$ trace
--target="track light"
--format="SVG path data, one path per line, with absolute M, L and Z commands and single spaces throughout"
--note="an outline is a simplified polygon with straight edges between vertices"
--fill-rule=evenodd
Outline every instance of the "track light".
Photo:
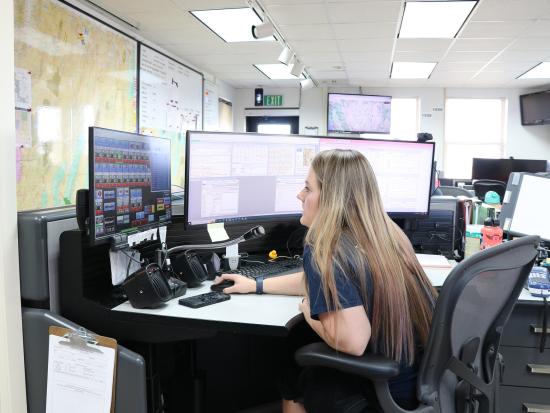
M 287 65 L 291 62 L 294 55 L 290 48 L 286 45 L 278 57 L 278 61 L 286 65 Z
M 300 81 L 302 91 L 304 91 L 312 88 L 315 87 L 315 84 L 311 78 L 307 78 Z
M 252 25 L 251 30 L 252 28 L 252 35 L 255 39 L 259 39 L 272 36 L 274 35 L 274 28 L 273 24 L 269 22 L 265 22 L 265 23 L 255 26 L 257 25 Z
M 299 78 L 302 73 L 305 67 L 305 65 L 295 58 L 295 60 L 291 70 L 290 71 L 291 74 L 296 77 Z

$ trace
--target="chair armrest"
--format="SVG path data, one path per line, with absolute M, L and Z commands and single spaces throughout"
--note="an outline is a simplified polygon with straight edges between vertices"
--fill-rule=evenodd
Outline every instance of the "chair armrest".
M 304 366 L 315 366 L 333 368 L 343 372 L 358 375 L 373 380 L 387 380 L 398 375 L 400 370 L 399 365 L 396 361 L 388 359 L 381 355 L 367 354 L 360 356 L 353 356 L 334 350 L 326 344 L 320 342 L 307 345 L 300 348 L 295 354 L 295 358 L 298 364 Z

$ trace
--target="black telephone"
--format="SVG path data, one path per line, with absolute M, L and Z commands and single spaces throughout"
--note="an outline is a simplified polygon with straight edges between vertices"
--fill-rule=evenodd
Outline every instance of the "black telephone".
M 198 286 L 207 279 L 208 275 L 205 267 L 201 262 L 197 253 L 191 250 L 187 250 L 175 256 L 171 261 L 172 268 L 177 277 L 182 280 L 185 281 L 190 288 Z

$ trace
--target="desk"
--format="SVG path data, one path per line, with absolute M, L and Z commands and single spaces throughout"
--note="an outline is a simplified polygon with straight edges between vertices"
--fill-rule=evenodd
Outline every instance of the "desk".
M 262 295 L 250 294 L 232 294 L 230 300 L 212 305 L 194 309 L 187 307 L 178 304 L 178 299 L 171 300 L 161 307 L 154 309 L 136 309 L 127 301 L 113 308 L 112 311 L 173 318 L 192 321 L 196 323 L 200 322 L 201 327 L 250 333 L 258 333 L 274 335 L 283 335 L 295 324 L 302 319 L 302 315 L 298 308 L 303 297 L 266 294 Z M 425 267 L 426 274 L 435 287 L 441 287 L 452 268 L 443 268 Z M 201 286 L 189 289 L 184 297 L 189 297 L 208 292 L 213 281 L 206 281 Z
M 155 309 L 137 309 L 132 307 L 129 302 L 124 302 L 111 310 L 115 311 L 144 314 L 205 322 L 204 326 L 216 329 L 222 327 L 230 327 L 230 330 L 237 330 L 251 333 L 256 332 L 277 335 L 281 335 L 303 318 L 298 308 L 303 297 L 266 294 L 262 295 L 250 294 L 232 294 L 230 300 L 195 309 L 180 305 L 177 298 L 169 301 L 163 307 Z M 185 297 L 189 297 L 208 292 L 213 281 L 206 281 L 201 286 L 187 290 Z

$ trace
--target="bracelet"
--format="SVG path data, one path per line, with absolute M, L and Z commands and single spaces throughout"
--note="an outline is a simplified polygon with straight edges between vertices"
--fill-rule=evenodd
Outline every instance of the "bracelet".
M 260 276 L 256 278 L 256 294 L 262 294 L 264 293 L 263 288 L 263 283 L 264 279 L 263 276 Z

